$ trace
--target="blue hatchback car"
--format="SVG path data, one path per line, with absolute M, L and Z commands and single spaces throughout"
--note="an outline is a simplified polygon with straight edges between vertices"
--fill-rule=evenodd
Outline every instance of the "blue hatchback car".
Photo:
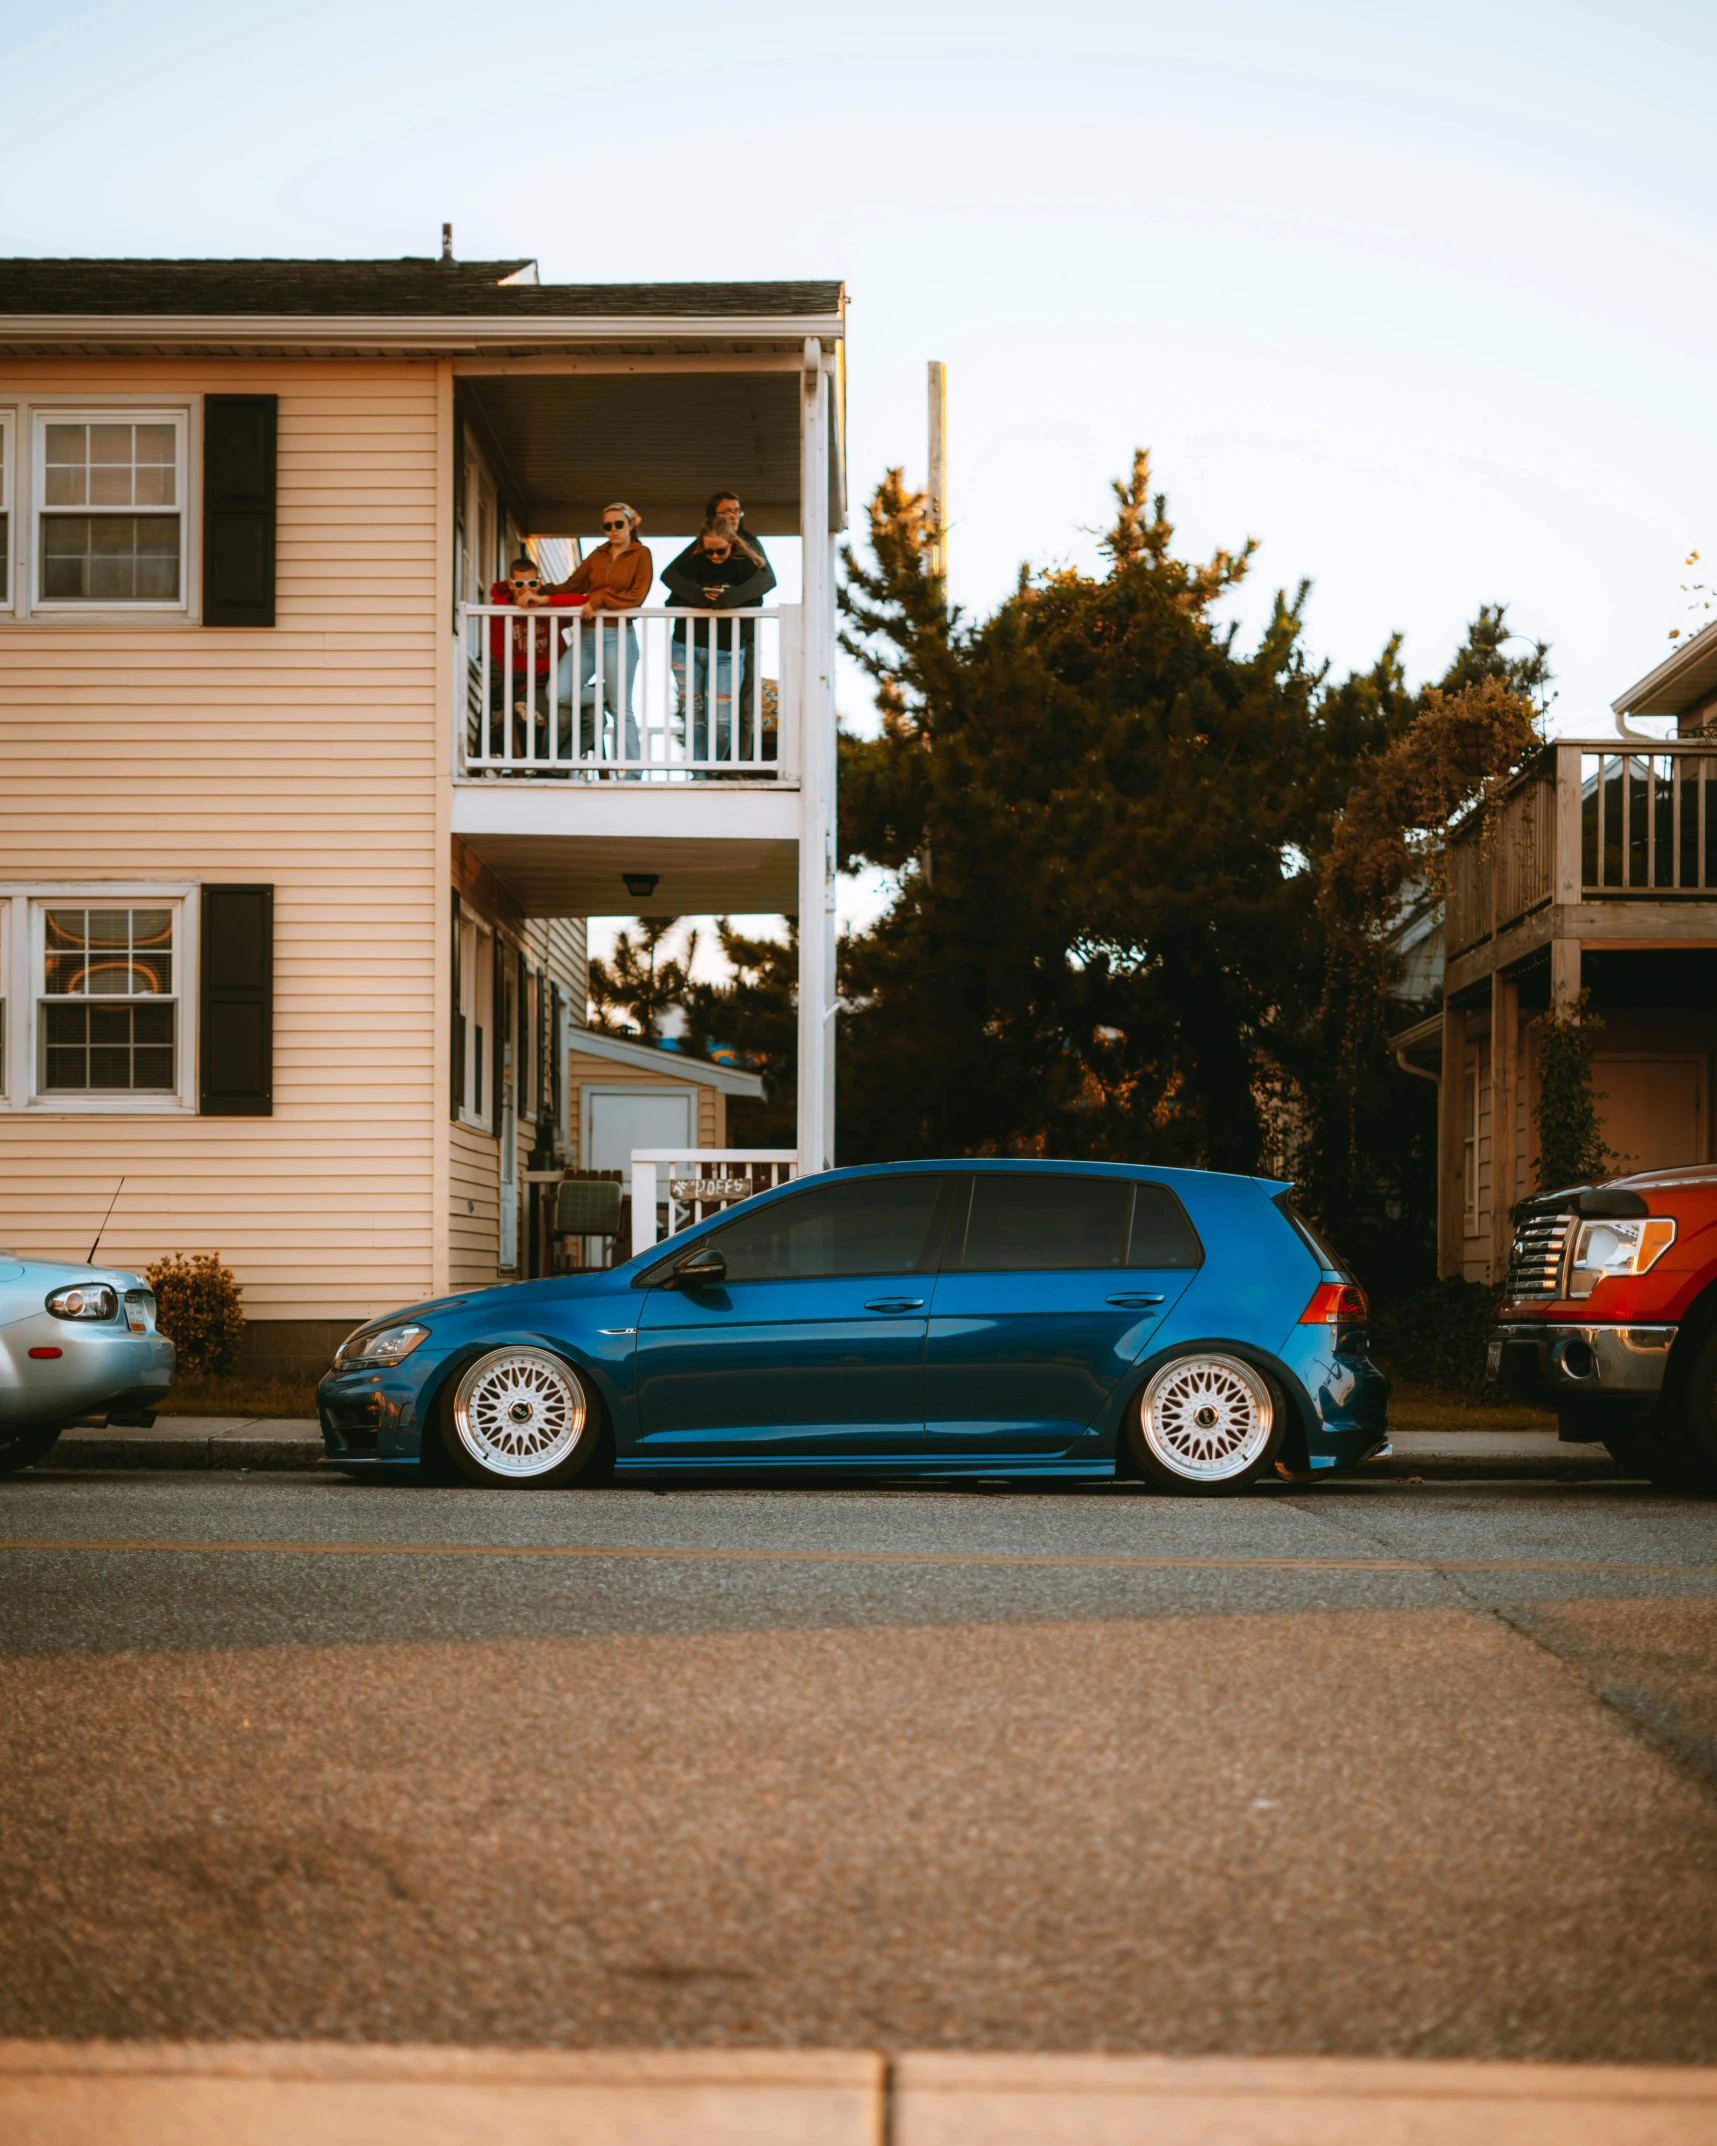
M 354 1475 L 387 1476 L 447 1457 L 474 1483 L 520 1486 L 708 1472 L 1103 1478 L 1134 1474 L 1183 1494 L 1232 1494 L 1275 1467 L 1316 1472 L 1359 1461 L 1384 1443 L 1389 1381 L 1368 1361 L 1364 1292 L 1290 1205 L 1287 1186 L 1251 1177 L 1106 1164 L 961 1160 L 846 1169 L 799 1180 L 748 1200 L 611 1270 L 511 1284 L 419 1305 L 373 1322 L 346 1340 L 318 1395 L 328 1459 Z

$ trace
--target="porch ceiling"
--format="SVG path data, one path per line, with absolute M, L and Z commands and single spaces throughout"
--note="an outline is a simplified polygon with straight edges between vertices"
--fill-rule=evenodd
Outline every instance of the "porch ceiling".
M 726 372 L 465 377 L 458 382 L 459 402 L 530 534 L 590 537 L 600 528 L 600 508 L 623 498 L 643 515 L 643 535 L 695 532 L 707 497 L 719 487 L 733 487 L 744 502 L 748 527 L 762 536 L 800 533 L 800 382 L 797 370 L 751 374 Z
M 542 834 L 488 832 L 463 835 L 466 846 L 486 863 L 530 916 L 668 916 L 712 914 L 791 914 L 798 908 L 797 845 L 794 840 L 690 838 L 658 835 L 589 837 L 573 842 Z M 623 874 L 654 873 L 659 881 L 652 898 L 640 899 L 628 894 Z

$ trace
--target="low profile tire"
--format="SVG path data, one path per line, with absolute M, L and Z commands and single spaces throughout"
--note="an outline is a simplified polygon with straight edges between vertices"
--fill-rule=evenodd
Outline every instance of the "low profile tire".
M 443 1444 L 462 1475 L 475 1484 L 502 1487 L 554 1487 L 572 1482 L 589 1466 L 598 1449 L 600 1428 L 592 1395 L 576 1370 L 551 1351 L 523 1346 L 491 1350 L 471 1363 L 442 1397 Z
M 1213 1351 L 1187 1354 L 1160 1366 L 1137 1396 L 1128 1413 L 1128 1437 L 1133 1457 L 1146 1480 L 1179 1495 L 1214 1496 L 1237 1494 L 1273 1468 L 1286 1434 L 1285 1412 L 1269 1379 L 1240 1357 Z
M 0 1476 L 10 1475 L 29 1467 L 42 1459 L 50 1452 L 60 1436 L 63 1426 L 57 1423 L 48 1425 L 28 1425 L 0 1428 Z
M 1717 1492 L 1717 1336 L 1716 1332 L 1705 1340 L 1685 1377 L 1677 1377 L 1673 1358 L 1669 1381 L 1659 1403 L 1648 1419 L 1606 1435 L 1603 1442 L 1621 1469 L 1649 1480 L 1657 1489 L 1676 1494 L 1711 1495 Z

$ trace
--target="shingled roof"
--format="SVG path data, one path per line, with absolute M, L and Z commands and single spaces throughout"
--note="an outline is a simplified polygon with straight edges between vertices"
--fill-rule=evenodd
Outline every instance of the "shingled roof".
M 842 286 L 837 282 L 540 284 L 532 260 L 447 261 L 426 257 L 389 260 L 177 260 L 0 259 L 0 316 L 324 317 L 484 317 L 625 319 L 801 317 L 839 312 Z

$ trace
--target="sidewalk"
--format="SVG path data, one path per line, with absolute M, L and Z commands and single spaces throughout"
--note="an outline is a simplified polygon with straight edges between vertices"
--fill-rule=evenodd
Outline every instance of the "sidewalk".
M 313 1468 L 321 1461 L 325 1447 L 314 1419 L 161 1416 L 151 1431 L 74 1427 L 65 1432 L 42 1467 L 52 1469 L 199 1469 L 276 1471 Z M 1367 1464 L 1365 1475 L 1435 1480 L 1615 1480 L 1619 1472 L 1602 1446 L 1563 1444 L 1550 1432 L 1481 1430 L 1403 1431 L 1393 1434 L 1393 1455 Z
M 323 2044 L 68 2044 L 0 2042 L 0 2133 L 11 2146 L 453 2146 L 815 2146 L 1031 2146 L 1067 2140 L 1095 2146 L 1491 2146 L 1705 2146 L 1717 2129 L 1717 2070 L 1363 2059 L 925 2054 L 889 2059 L 864 2051 L 528 2051 Z

